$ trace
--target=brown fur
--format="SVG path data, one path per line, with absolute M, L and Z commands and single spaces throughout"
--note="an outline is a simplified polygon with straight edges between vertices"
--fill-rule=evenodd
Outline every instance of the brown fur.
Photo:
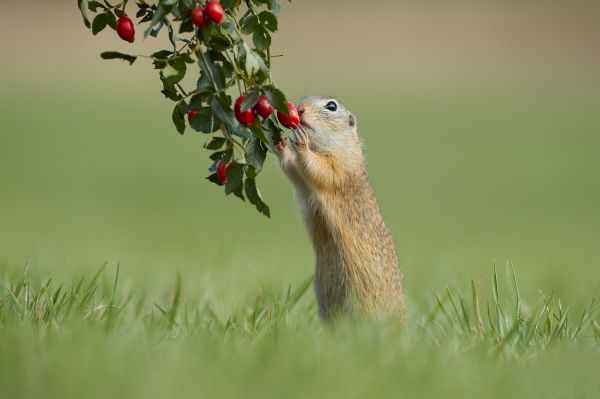
M 294 130 L 289 146 L 285 140 L 278 145 L 281 166 L 293 184 L 316 255 L 315 289 L 321 317 L 327 320 L 343 314 L 361 317 L 398 317 L 403 320 L 405 316 L 404 294 L 394 241 L 383 220 L 368 179 L 361 141 L 357 135 L 356 118 L 335 99 L 323 97 L 305 97 L 299 104 L 298 108 L 301 115 L 301 126 Z M 333 100 L 338 108 L 334 111 L 328 110 L 324 105 Z

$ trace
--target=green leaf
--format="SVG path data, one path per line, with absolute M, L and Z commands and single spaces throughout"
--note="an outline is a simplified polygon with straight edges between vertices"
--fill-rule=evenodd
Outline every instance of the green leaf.
M 207 177 L 206 178 L 206 179 L 219 186 L 223 186 L 223 184 L 220 180 L 216 174 L 217 173 L 213 173 Z
M 267 67 L 262 58 L 255 51 L 251 49 L 243 42 L 239 45 L 238 49 L 240 53 L 240 60 L 242 64 L 243 69 L 251 76 L 255 76 L 261 82 L 265 80 L 269 76 L 269 72 Z
M 250 203 L 252 203 L 260 213 L 270 218 L 270 210 L 268 206 L 264 202 L 256 185 L 255 179 L 251 178 L 246 178 L 244 186 L 246 195 Z
M 242 24 L 241 29 L 242 33 L 247 34 L 253 34 L 259 27 L 259 20 L 257 16 L 255 15 L 250 15 L 246 18 L 244 18 L 239 22 Z
M 225 184 L 225 191 L 226 195 L 233 194 L 243 200 L 245 200 L 243 193 L 243 176 L 244 174 L 243 165 L 236 161 L 231 163 L 228 167 L 226 172 L 227 180 Z
M 196 107 L 191 104 L 189 108 L 196 110 L 197 112 L 196 116 L 192 119 L 191 126 L 194 130 L 205 133 L 211 133 L 219 130 L 220 126 L 219 121 L 215 118 L 214 114 L 210 108 L 206 107 Z
M 218 51 L 222 51 L 226 50 L 230 47 L 232 43 L 230 39 L 222 32 L 222 28 L 221 24 L 211 24 L 209 23 L 204 26 L 200 32 L 202 40 L 208 48 Z
M 180 57 L 170 59 L 166 64 L 164 68 L 160 70 L 160 77 L 164 87 L 165 91 L 169 92 L 169 95 L 165 94 L 168 98 L 172 98 L 171 93 L 176 93 L 178 98 L 178 92 L 174 86 L 183 79 L 185 75 L 187 69 L 185 59 Z
M 268 133 L 268 139 L 271 143 L 264 143 L 267 144 L 271 144 L 275 145 L 281 141 L 283 132 L 273 120 L 270 118 L 264 120 L 263 125 L 265 128 L 265 132 Z M 274 148 L 270 147 L 270 151 L 274 151 Z
M 248 153 L 246 156 L 246 160 L 248 164 L 252 165 L 257 173 L 261 171 L 266 157 L 267 151 L 266 146 L 265 148 L 258 137 L 252 136 L 248 141 L 246 145 L 246 149 Z
M 92 23 L 92 31 L 93 35 L 97 35 L 99 33 L 107 26 L 106 14 L 102 13 L 104 14 L 97 14 Z
M 199 79 L 197 83 L 197 89 L 198 93 L 203 93 L 201 94 L 209 93 L 213 93 L 214 91 L 214 87 L 210 78 L 207 73 L 202 72 Z
M 256 124 L 251 125 L 250 128 L 254 136 L 258 138 L 262 143 L 268 144 L 269 142 L 265 135 L 264 131 L 263 130 L 263 126 L 255 123 Z
M 268 11 L 262 11 L 258 16 L 258 18 L 261 24 L 262 25 L 268 30 L 272 32 L 275 32 L 278 28 L 278 24 L 277 17 L 272 13 Z
M 182 33 L 193 32 L 194 30 L 194 26 L 191 20 L 192 19 L 187 19 L 180 24 L 179 31 L 177 31 L 181 34 Z
M 259 96 L 260 95 L 258 90 L 252 90 L 251 92 L 246 94 L 244 100 L 241 102 L 240 107 L 242 111 L 245 111 L 253 107 L 257 103 Z
M 217 161 L 222 159 L 222 160 L 226 161 L 230 159 L 233 153 L 233 148 L 229 148 L 229 149 L 212 153 L 209 157 L 211 160 L 215 161 L 215 166 Z
M 228 9 L 231 10 L 238 7 L 241 3 L 241 0 L 221 0 L 221 4 L 224 9 Z
M 161 90 L 161 93 L 167 98 L 173 101 L 178 101 L 182 99 L 181 95 L 178 92 L 173 85 L 169 85 L 165 80 L 162 80 L 163 86 L 163 90 Z
M 231 129 L 230 131 L 233 135 L 246 139 L 250 139 L 252 136 L 252 134 L 245 129 L 243 128 L 238 128 L 234 129 Z
M 195 1 L 193 0 L 181 0 L 180 2 L 180 6 L 182 6 L 186 9 L 189 10 L 195 7 Z
M 172 65 L 168 63 L 167 63 L 165 67 L 161 70 L 161 73 L 164 79 L 168 79 L 171 78 L 176 77 L 179 75 L 179 71 Z
M 198 62 L 201 69 L 206 78 L 210 79 L 211 84 L 215 84 L 218 90 L 222 90 L 226 88 L 226 81 L 223 69 L 218 64 L 214 62 L 214 52 L 198 52 Z
M 232 130 L 236 130 L 239 126 L 239 124 L 235 118 L 233 112 L 230 107 L 230 102 L 221 96 L 213 96 L 210 102 L 211 109 L 219 120 L 225 124 L 228 129 Z
M 253 42 L 256 48 L 262 50 L 266 50 L 270 47 L 271 43 L 271 37 L 269 33 L 265 28 L 261 26 L 261 27 L 256 30 L 253 35 Z
M 114 14 L 109 10 L 107 11 L 106 11 L 104 15 L 105 15 L 106 21 L 108 25 L 109 26 L 114 30 L 116 30 L 116 18 Z
M 105 52 L 101 53 L 101 58 L 106 60 L 113 59 L 121 59 L 127 61 L 130 65 L 134 63 L 138 57 L 134 56 L 125 54 L 118 52 L 112 51 L 108 51 L 110 52 Z
M 283 92 L 274 87 L 269 86 L 264 88 L 265 95 L 266 95 L 269 101 L 273 106 L 276 110 L 287 115 L 288 113 L 287 101 Z
M 166 14 L 165 8 L 161 5 L 157 9 L 154 13 L 151 20 L 150 24 L 144 32 L 144 37 L 147 37 L 152 31 L 155 25 L 162 21 Z
M 172 116 L 172 120 L 177 130 L 180 134 L 184 134 L 186 126 L 185 125 L 185 116 L 187 115 L 188 107 L 185 101 L 179 101 L 175 106 L 173 110 Z
M 88 2 L 88 4 L 87 8 L 91 11 L 95 13 L 95 11 L 96 13 L 98 8 L 105 9 L 107 9 L 108 8 L 98 1 L 92 0 Z
M 204 145 L 204 148 L 211 150 L 217 150 L 223 147 L 227 140 L 225 138 L 221 137 L 213 137 L 209 142 Z
M 174 5 L 180 0 L 160 0 L 159 3 L 159 4 L 163 5 L 172 6 L 170 5 Z
M 78 0 L 78 6 L 80 10 L 82 18 L 83 18 L 84 24 L 87 28 L 90 28 L 90 23 L 89 19 L 87 15 L 88 5 L 86 0 Z

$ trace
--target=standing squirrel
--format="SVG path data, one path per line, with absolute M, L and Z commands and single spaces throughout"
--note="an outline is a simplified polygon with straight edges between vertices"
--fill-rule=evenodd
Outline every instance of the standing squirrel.
M 326 321 L 340 315 L 350 315 L 361 318 L 393 317 L 404 321 L 406 314 L 404 300 L 402 275 L 400 271 L 394 241 L 384 222 L 368 179 L 361 141 L 358 135 L 356 117 L 335 98 L 312 96 L 302 99 L 297 106 L 301 124 L 294 129 L 288 143 L 284 138 L 276 147 L 281 167 L 292 183 L 316 254 L 315 288 L 320 317 Z

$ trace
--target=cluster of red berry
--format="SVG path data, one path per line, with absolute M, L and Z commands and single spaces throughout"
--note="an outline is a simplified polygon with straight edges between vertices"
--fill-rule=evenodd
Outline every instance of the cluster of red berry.
M 208 1 L 204 9 L 200 8 L 198 5 L 192 9 L 190 17 L 194 25 L 201 29 L 206 23 L 207 19 L 219 24 L 223 20 L 224 11 L 221 5 L 218 1 Z
M 242 110 L 241 105 L 244 100 L 245 96 L 241 95 L 236 99 L 234 106 L 234 112 L 237 120 L 244 126 L 249 126 L 254 122 L 256 114 L 257 114 L 264 118 L 268 118 L 273 112 L 273 108 L 266 96 L 260 96 L 255 106 L 246 110 Z M 299 115 L 295 104 L 289 101 L 287 105 L 288 109 L 288 116 L 280 112 L 277 112 L 277 118 L 282 125 L 287 128 L 293 128 L 299 125 Z
M 234 112 L 237 120 L 244 126 L 249 126 L 253 124 L 257 114 L 264 118 L 269 118 L 273 112 L 273 107 L 266 96 L 260 96 L 255 106 L 246 110 L 242 110 L 241 105 L 245 98 L 242 94 L 236 99 L 234 106 Z M 282 126 L 288 128 L 295 128 L 300 124 L 299 115 L 296 105 L 290 101 L 287 104 L 288 111 L 287 115 L 277 111 L 277 117 Z M 222 183 L 226 183 L 226 170 L 230 163 L 225 163 L 221 160 L 217 163 L 216 172 L 218 178 Z M 187 115 L 190 125 L 198 112 L 197 110 L 190 110 Z
M 221 23 L 224 15 L 224 9 L 218 1 L 212 0 L 213 1 L 208 1 L 204 9 L 203 9 L 198 6 L 192 9 L 190 17 L 194 25 L 201 29 L 206 23 L 209 20 L 217 24 Z M 133 21 L 128 16 L 122 16 L 117 20 L 116 31 L 120 38 L 131 43 L 133 43 L 135 39 L 135 29 Z

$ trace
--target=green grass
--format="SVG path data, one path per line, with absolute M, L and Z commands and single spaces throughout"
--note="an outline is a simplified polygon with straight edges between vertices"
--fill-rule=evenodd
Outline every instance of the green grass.
M 470 282 L 463 295 L 458 287 L 447 287 L 442 293 L 427 295 L 425 308 L 411 307 L 410 322 L 403 328 L 386 322 L 364 323 L 349 320 L 323 326 L 317 319 L 309 279 L 286 290 L 264 289 L 231 308 L 221 309 L 216 298 L 186 297 L 186 283 L 177 275 L 168 291 L 159 294 L 123 283 L 119 268 L 103 266 L 95 274 L 85 275 L 68 283 L 39 278 L 39 274 L 27 267 L 19 274 L 0 277 L 0 385 L 8 397 L 119 397 L 206 396 L 301 397 L 325 395 L 329 397 L 364 397 L 374 395 L 419 395 L 447 397 L 482 395 L 501 398 L 512 392 L 522 397 L 544 393 L 554 398 L 575 391 L 579 397 L 591 397 L 600 387 L 596 378 L 600 344 L 599 305 L 595 299 L 572 308 L 552 293 L 527 302 L 520 295 L 514 269 L 506 267 L 506 278 L 499 277 L 495 267 L 489 282 Z M 491 285 L 492 297 L 481 297 L 479 284 Z M 571 369 L 573 358 L 577 363 L 577 372 Z

